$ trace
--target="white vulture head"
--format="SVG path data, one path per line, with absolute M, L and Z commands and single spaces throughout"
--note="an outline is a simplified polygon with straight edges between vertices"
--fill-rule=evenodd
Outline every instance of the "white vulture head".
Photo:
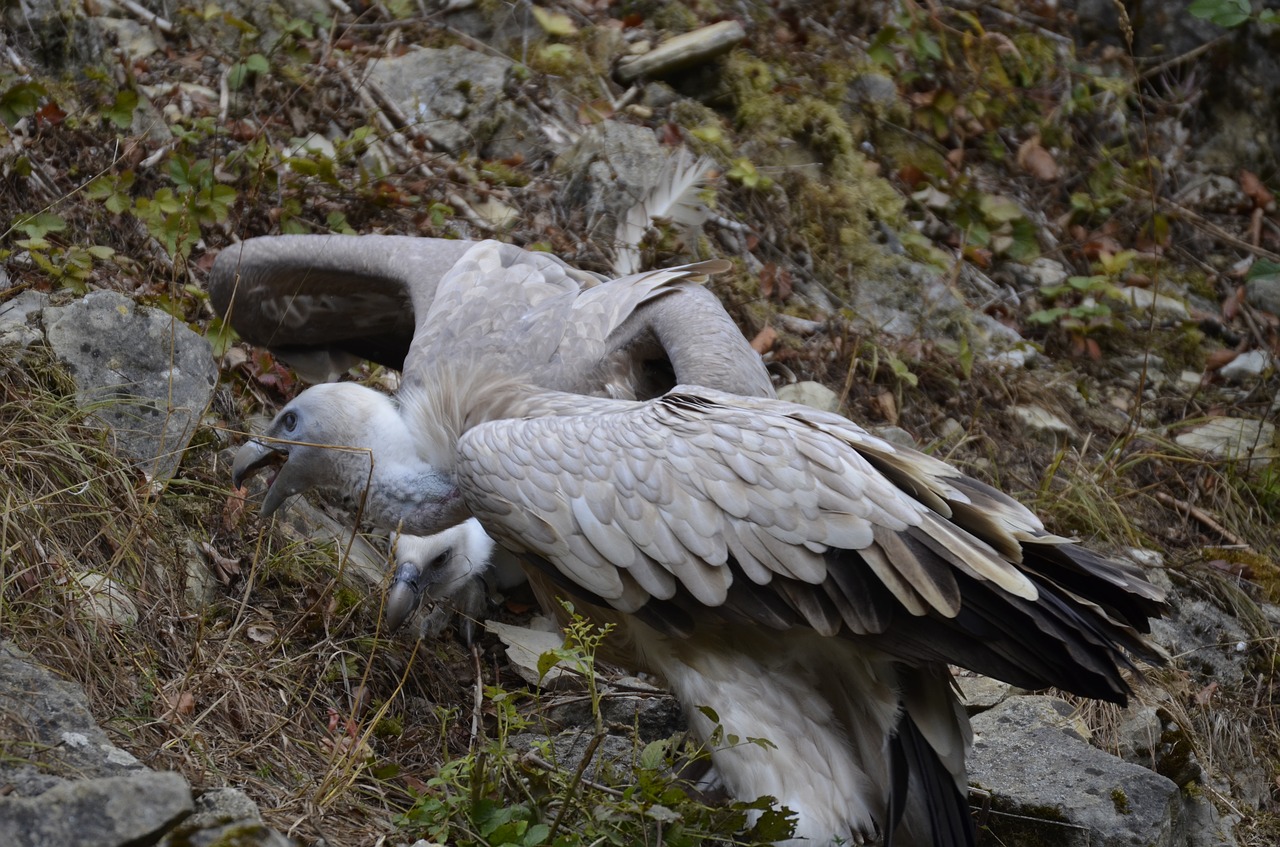
M 540 595 L 568 594 L 579 608 L 620 623 L 638 668 L 664 676 L 703 738 L 717 737 L 707 705 L 727 735 L 767 739 L 772 745 L 740 744 L 711 751 L 724 786 L 740 800 L 770 794 L 799 814 L 795 844 L 880 843 L 921 847 L 973 845 L 963 765 L 970 734 L 947 668 L 949 662 L 1031 689 L 1055 686 L 1081 695 L 1123 702 L 1135 657 L 1157 660 L 1161 654 L 1140 635 L 1163 609 L 1163 594 L 1136 571 L 1050 533 L 1026 507 L 935 458 L 885 442 L 840 416 L 772 399 L 690 383 L 648 400 L 602 398 L 557 390 L 536 380 L 555 371 L 495 354 L 452 364 L 434 305 L 462 300 L 473 285 L 518 285 L 520 260 L 505 261 L 498 247 L 481 243 L 440 279 L 414 344 L 426 338 L 432 357 L 408 363 L 399 403 L 357 400 L 364 390 L 302 394 L 279 414 L 267 434 L 309 442 L 304 450 L 249 442 L 235 462 L 237 479 L 266 464 L 268 452 L 285 458 L 263 508 L 310 486 L 356 496 L 367 488 L 365 513 L 385 527 L 426 535 L 473 517 L 500 546 L 518 557 Z M 569 332 L 578 310 L 589 316 L 606 304 L 649 302 L 692 271 L 673 268 L 590 287 L 539 334 Z M 626 326 L 639 305 L 612 309 L 597 348 L 608 359 L 610 331 Z M 365 449 L 365 465 L 322 454 L 314 443 Z M 488 350 L 483 328 L 463 343 L 467 354 Z M 696 315 L 683 334 L 699 335 Z
M 526 579 L 519 563 L 504 551 L 495 550 L 495 544 L 476 520 L 471 519 L 434 535 L 418 536 L 395 533 L 390 540 L 397 571 L 386 597 L 385 618 L 388 629 L 395 632 L 427 601 L 435 603 L 435 608 L 422 619 L 419 637 L 438 635 L 455 614 L 460 617 L 459 627 L 464 643 L 473 643 L 477 624 L 486 618 L 490 599 L 523 583 Z

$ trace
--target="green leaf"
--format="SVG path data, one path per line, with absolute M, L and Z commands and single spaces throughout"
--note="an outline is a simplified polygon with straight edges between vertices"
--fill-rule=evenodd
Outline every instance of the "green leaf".
M 238 62 L 232 65 L 228 73 L 228 85 L 229 89 L 235 91 L 241 89 L 251 76 L 251 72 L 245 63 Z
M 1000 195 L 982 195 L 978 204 L 979 208 L 983 215 L 989 222 L 996 224 L 1014 221 L 1026 217 L 1018 204 L 1010 198 Z
M 269 62 L 265 56 L 259 53 L 254 53 L 245 59 L 244 63 L 247 69 L 252 72 L 258 74 L 264 74 L 268 72 L 270 68 Z
M 20 218 L 14 222 L 13 228 L 23 232 L 31 239 L 42 239 L 47 233 L 64 231 L 67 227 L 65 220 L 58 216 L 48 212 L 40 212 L 33 215 Z
M 139 106 L 139 98 L 137 93 L 132 90 L 125 89 L 117 92 L 112 106 L 103 112 L 102 116 L 120 129 L 127 129 L 132 125 L 134 113 Z
M 1248 0 L 1194 0 L 1188 8 L 1188 12 L 1194 17 L 1207 20 L 1217 25 L 1228 28 L 1238 26 L 1248 20 L 1251 14 L 1251 8 Z
M 888 363 L 896 376 L 910 385 L 914 387 L 918 385 L 918 378 L 915 374 L 911 372 L 909 366 L 896 356 L 890 354 L 888 358 Z
M 639 765 L 643 768 L 655 770 L 665 763 L 667 753 L 670 743 L 668 739 L 662 739 L 648 743 L 639 756 Z
M 537 824 L 529 828 L 525 835 L 523 843 L 527 847 L 535 847 L 544 843 L 550 832 L 550 827 L 546 824 Z
M 1259 259 L 1253 263 L 1246 274 L 1246 281 L 1262 278 L 1267 278 L 1280 276 L 1280 263 L 1264 259 Z
M 21 118 L 33 114 L 39 106 L 41 99 L 47 96 L 47 90 L 38 83 L 28 81 L 15 84 L 0 94 L 0 120 L 9 125 L 16 123 Z
M 1037 311 L 1027 316 L 1026 320 L 1030 323 L 1046 325 L 1053 324 L 1067 314 L 1067 309 L 1063 307 Z

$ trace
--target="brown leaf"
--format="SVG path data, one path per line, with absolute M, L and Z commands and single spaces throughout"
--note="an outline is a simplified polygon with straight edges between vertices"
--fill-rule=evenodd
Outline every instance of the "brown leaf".
M 777 330 L 770 326 L 764 326 L 750 342 L 750 346 L 758 353 L 762 355 L 770 351 L 776 343 L 778 336 Z
M 785 302 L 790 296 L 792 292 L 792 278 L 789 272 L 785 268 L 781 268 L 775 263 L 765 263 L 760 275 L 760 286 L 762 294 L 767 298 L 775 298 L 781 302 Z
M 1230 349 L 1219 349 L 1210 352 L 1206 358 L 1206 371 L 1216 371 L 1232 361 L 1239 355 L 1238 351 Z
M 1240 309 L 1244 301 L 1246 291 L 1245 286 L 1237 286 L 1235 290 L 1231 293 L 1223 303 L 1222 308 L 1222 314 L 1225 320 L 1230 321 L 1234 320 L 1239 315 Z
M 1239 177 L 1239 182 L 1243 191 L 1254 203 L 1255 208 L 1265 209 L 1274 203 L 1274 194 L 1268 190 L 1259 178 L 1249 170 L 1241 170 Z
M 1045 182 L 1054 181 L 1059 178 L 1060 170 L 1052 154 L 1040 144 L 1040 136 L 1036 135 L 1023 142 L 1018 149 L 1016 160 L 1019 166 L 1034 177 Z
M 1213 682 L 1195 694 L 1193 698 L 1196 704 L 1201 706 L 1205 706 L 1209 705 L 1219 686 L 1217 682 Z

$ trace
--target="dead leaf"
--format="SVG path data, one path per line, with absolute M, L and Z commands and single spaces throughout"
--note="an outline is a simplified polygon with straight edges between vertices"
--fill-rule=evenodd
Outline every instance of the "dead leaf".
M 200 548 L 207 558 L 215 574 L 224 585 L 228 585 L 233 577 L 237 577 L 241 574 L 240 559 L 239 557 L 233 559 L 222 555 L 211 545 L 206 542 L 200 542 Z
M 1207 686 L 1193 696 L 1195 703 L 1201 706 L 1208 706 L 1210 703 L 1219 686 L 1217 682 L 1212 682 Z
M 1235 359 L 1239 355 L 1238 351 L 1230 349 L 1218 349 L 1210 352 L 1206 358 L 1206 371 L 1214 371 L 1218 370 Z
M 785 302 L 792 294 L 792 276 L 785 268 L 781 268 L 774 263 L 770 262 L 765 264 L 760 274 L 760 286 L 762 294 L 767 298 L 774 298 L 781 302 Z
M 899 420 L 899 416 L 896 398 L 892 392 L 886 390 L 880 392 L 874 399 L 874 403 L 882 419 L 886 421 L 889 425 L 897 425 Z
M 1036 135 L 1023 142 L 1018 149 L 1016 160 L 1019 166 L 1025 171 L 1041 181 L 1049 182 L 1057 180 L 1060 175 L 1060 170 L 1052 154 L 1040 144 L 1040 136 Z
M 776 343 L 778 336 L 777 330 L 770 326 L 764 326 L 749 343 L 753 350 L 762 355 L 770 351 Z
M 1274 203 L 1274 194 L 1268 190 L 1259 178 L 1249 170 L 1241 170 L 1239 177 L 1239 183 L 1244 193 L 1253 201 L 1255 208 L 1266 209 Z

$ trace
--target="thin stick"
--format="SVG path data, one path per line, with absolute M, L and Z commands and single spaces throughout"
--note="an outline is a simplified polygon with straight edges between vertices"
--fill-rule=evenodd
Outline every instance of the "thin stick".
M 1191 504 L 1173 497 L 1163 492 L 1154 492 L 1155 499 L 1189 516 L 1220 535 L 1232 544 L 1251 550 L 1253 549 L 1244 539 L 1231 532 L 1205 511 Z

